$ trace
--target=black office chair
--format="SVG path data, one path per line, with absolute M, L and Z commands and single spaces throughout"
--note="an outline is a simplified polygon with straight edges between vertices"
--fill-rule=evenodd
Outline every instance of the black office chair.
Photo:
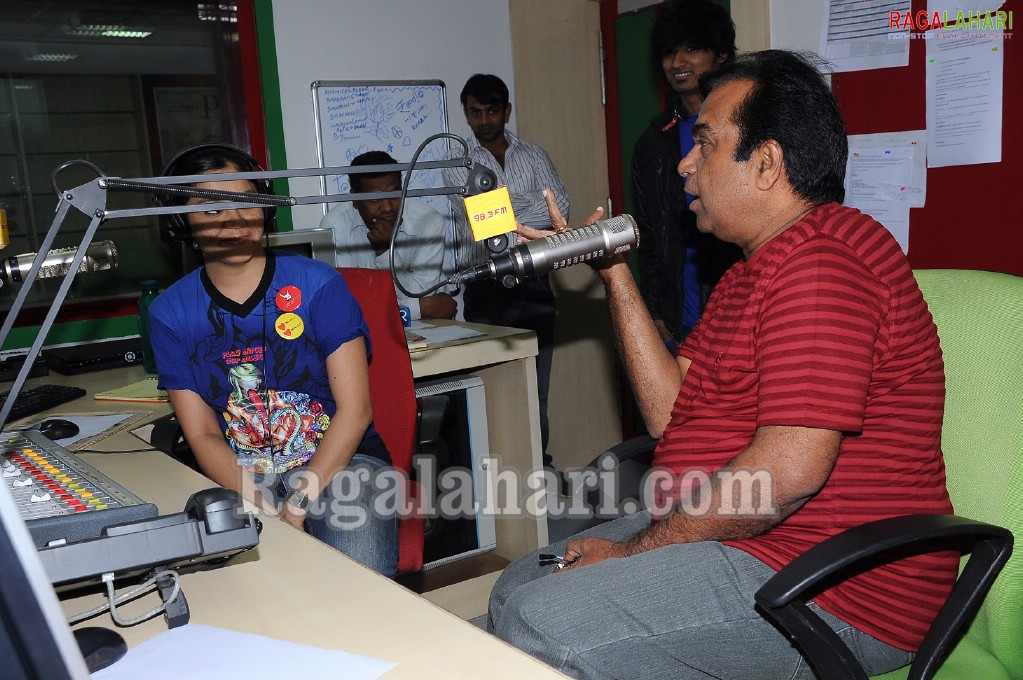
M 906 676 L 914 680 L 932 678 L 980 607 L 991 586 L 1012 553 L 1013 535 L 1007 529 L 957 516 L 943 515 L 907 515 L 873 522 L 848 530 L 815 546 L 795 559 L 758 590 L 755 599 L 760 610 L 781 627 L 802 651 L 819 678 L 830 680 L 867 680 L 867 675 L 846 645 L 832 629 L 806 605 L 808 601 L 831 585 L 853 574 L 914 554 L 935 551 L 939 546 L 948 549 L 965 547 L 971 554 L 953 589 L 928 632 Z

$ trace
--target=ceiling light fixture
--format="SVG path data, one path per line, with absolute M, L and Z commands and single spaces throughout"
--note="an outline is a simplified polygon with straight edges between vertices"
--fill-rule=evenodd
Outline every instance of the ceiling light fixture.
M 37 53 L 25 57 L 26 61 L 31 61 L 55 63 L 67 62 L 75 59 L 80 55 L 67 53 Z
M 153 34 L 153 30 L 145 28 L 122 25 L 100 24 L 79 24 L 77 25 L 65 25 L 64 30 L 66 34 L 78 37 L 102 37 L 128 39 L 143 39 Z
M 153 31 L 139 29 L 121 28 L 104 30 L 101 35 L 104 37 L 127 39 L 143 39 L 153 34 Z

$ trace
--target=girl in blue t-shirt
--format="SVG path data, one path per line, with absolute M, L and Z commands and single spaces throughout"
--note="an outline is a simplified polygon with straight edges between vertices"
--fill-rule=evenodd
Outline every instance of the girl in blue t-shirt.
M 360 309 L 338 272 L 328 265 L 296 255 L 265 249 L 262 236 L 273 225 L 273 207 L 218 209 L 219 204 L 239 199 L 212 192 L 272 194 L 270 181 L 245 178 L 215 180 L 217 174 L 259 171 L 258 162 L 238 148 L 221 144 L 205 144 L 184 151 L 168 164 L 163 175 L 211 175 L 211 180 L 192 184 L 194 196 L 166 194 L 157 197 L 165 205 L 203 206 L 207 209 L 167 216 L 171 235 L 191 246 L 200 255 L 204 265 L 173 284 L 153 302 L 150 312 L 150 332 L 158 365 L 160 386 L 167 390 L 187 440 L 203 472 L 220 485 L 235 490 L 283 519 L 385 575 L 394 576 L 397 570 L 397 515 L 381 516 L 373 501 L 383 484 L 374 485 L 374 476 L 390 466 L 389 454 L 372 424 L 368 371 L 369 335 Z

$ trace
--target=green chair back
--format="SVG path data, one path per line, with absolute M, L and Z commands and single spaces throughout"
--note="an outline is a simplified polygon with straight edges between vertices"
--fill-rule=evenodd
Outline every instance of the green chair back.
M 1013 554 L 990 591 L 978 615 L 936 676 L 936 680 L 1023 680 L 1023 277 L 989 272 L 957 270 L 919 270 L 914 272 L 937 326 L 945 364 L 946 400 L 942 437 L 949 492 L 956 514 L 1002 526 L 1012 531 L 1017 540 Z M 889 680 L 907 677 L 905 669 L 877 677 Z

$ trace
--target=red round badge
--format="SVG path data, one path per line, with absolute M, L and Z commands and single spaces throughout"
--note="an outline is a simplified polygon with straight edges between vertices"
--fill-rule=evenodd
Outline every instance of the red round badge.
M 292 312 L 300 307 L 302 300 L 302 294 L 300 289 L 295 286 L 289 285 L 282 288 L 278 293 L 276 297 L 276 306 L 283 312 Z

